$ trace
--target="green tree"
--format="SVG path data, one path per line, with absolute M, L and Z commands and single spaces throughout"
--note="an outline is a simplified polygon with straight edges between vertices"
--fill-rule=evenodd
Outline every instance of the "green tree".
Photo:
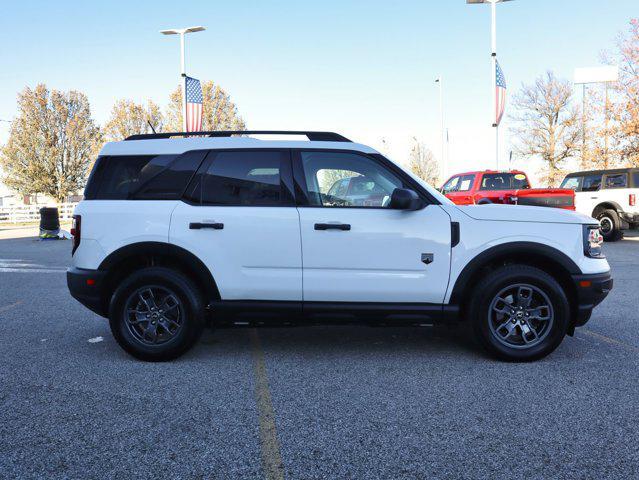
M 130 100 L 118 100 L 114 105 L 112 109 L 110 118 L 103 129 L 104 137 L 105 141 L 120 141 L 131 135 L 138 134 L 152 133 L 151 124 L 157 132 L 163 130 L 164 120 L 163 115 L 159 106 L 149 100 L 146 104 L 138 104 Z
M 96 140 L 99 136 L 99 130 L 91 117 L 89 102 L 85 94 L 75 91 L 63 92 L 49 89 L 40 83 L 35 89 L 25 88 L 18 96 L 18 114 L 11 125 L 9 139 L 0 152 L 0 164 L 5 174 L 4 183 L 10 188 L 22 194 L 41 193 L 63 202 L 67 196 L 76 192 L 84 186 L 88 167 L 91 162 Z
M 237 106 L 233 103 L 229 94 L 223 89 L 212 81 L 202 81 L 203 105 L 203 111 L 202 130 L 245 130 L 246 126 L 244 121 L 238 112 Z M 169 104 L 166 117 L 166 129 L 169 131 L 182 131 L 182 90 L 179 86 L 170 96 Z

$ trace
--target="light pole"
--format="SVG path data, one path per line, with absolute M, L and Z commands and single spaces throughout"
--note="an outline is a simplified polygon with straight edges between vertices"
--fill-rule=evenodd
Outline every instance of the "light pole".
M 497 43 L 496 20 L 496 4 L 513 0 L 466 0 L 467 4 L 491 4 L 491 54 L 492 76 L 493 98 L 493 107 L 496 111 L 497 101 L 497 96 L 498 92 L 496 87 L 497 83 Z M 496 149 L 495 153 L 496 157 L 496 165 L 499 170 L 499 126 L 497 123 L 493 123 L 495 130 L 495 139 Z
M 205 30 L 205 27 L 201 26 L 194 26 L 196 27 L 191 27 L 179 29 L 172 29 L 159 31 L 165 35 L 173 35 L 180 34 L 181 57 L 180 66 L 180 73 L 182 80 L 182 100 L 183 132 L 186 132 L 187 128 L 186 123 L 186 96 L 185 79 L 186 75 L 185 64 L 185 34 L 190 33 L 197 32 Z
M 441 157 L 441 162 L 440 173 L 442 178 L 441 180 L 442 182 L 447 180 L 446 175 L 447 167 L 445 155 L 445 144 L 444 140 L 445 130 L 444 111 L 443 98 L 443 79 L 440 75 L 435 81 L 439 86 L 439 96 L 440 118 L 440 129 Z

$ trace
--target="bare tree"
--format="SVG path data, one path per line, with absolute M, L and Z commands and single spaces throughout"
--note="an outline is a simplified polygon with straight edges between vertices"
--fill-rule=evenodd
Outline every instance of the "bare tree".
M 103 129 L 105 141 L 120 141 L 131 135 L 138 134 L 151 133 L 151 124 L 157 132 L 162 131 L 164 120 L 162 113 L 159 106 L 149 100 L 146 104 L 137 104 L 130 100 L 118 100 L 114 105 L 112 109 L 110 118 Z
M 244 121 L 238 112 L 237 107 L 232 101 L 230 95 L 223 89 L 212 81 L 202 82 L 203 105 L 203 113 L 202 130 L 244 130 L 246 126 Z M 182 89 L 178 87 L 170 96 L 170 100 L 166 118 L 166 128 L 170 131 L 182 131 Z
M 611 108 L 614 125 L 612 132 L 619 147 L 621 164 L 639 166 L 639 19 L 631 19 L 627 34 L 620 34 L 617 40 L 617 52 L 609 60 L 620 67 L 620 76 L 619 81 L 615 86 L 615 100 Z
M 9 139 L 0 152 L 0 163 L 6 175 L 3 180 L 8 187 L 22 194 L 42 193 L 54 198 L 60 203 L 68 196 L 84 186 L 87 171 L 99 132 L 91 116 L 89 103 L 85 94 L 75 91 L 64 92 L 53 90 L 49 91 L 45 85 L 41 84 L 34 89 L 26 88 L 18 95 L 18 114 L 11 126 Z
M 425 144 L 420 142 L 414 136 L 414 145 L 410 153 L 409 162 L 409 168 L 413 173 L 431 185 L 438 186 L 439 180 L 439 165 L 431 150 L 426 147 Z
M 511 117 L 515 124 L 512 130 L 515 141 L 515 152 L 521 157 L 540 157 L 544 162 L 543 180 L 548 185 L 553 186 L 558 184 L 562 177 L 562 167 L 565 161 L 578 153 L 580 146 L 580 120 L 579 110 L 571 104 L 572 86 L 569 81 L 556 78 L 550 70 L 545 75 L 538 77 L 533 85 L 523 85 L 519 93 L 514 97 L 512 104 L 516 112 Z

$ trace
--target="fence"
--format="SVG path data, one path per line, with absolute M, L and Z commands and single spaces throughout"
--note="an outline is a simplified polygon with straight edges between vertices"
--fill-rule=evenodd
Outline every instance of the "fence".
M 39 222 L 40 218 L 39 209 L 46 205 L 15 205 L 4 207 L 0 206 L 0 224 L 16 223 Z M 61 221 L 66 220 L 70 220 L 77 203 L 77 202 L 73 203 L 64 203 L 57 205 Z

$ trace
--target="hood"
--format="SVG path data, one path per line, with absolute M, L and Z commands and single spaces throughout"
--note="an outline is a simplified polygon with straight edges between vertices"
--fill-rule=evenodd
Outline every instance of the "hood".
M 568 210 L 557 208 L 514 205 L 508 205 L 495 204 L 491 205 L 479 205 L 457 206 L 461 212 L 476 220 L 522 222 L 557 223 L 574 224 L 593 224 L 598 222 L 596 220 L 588 216 Z

